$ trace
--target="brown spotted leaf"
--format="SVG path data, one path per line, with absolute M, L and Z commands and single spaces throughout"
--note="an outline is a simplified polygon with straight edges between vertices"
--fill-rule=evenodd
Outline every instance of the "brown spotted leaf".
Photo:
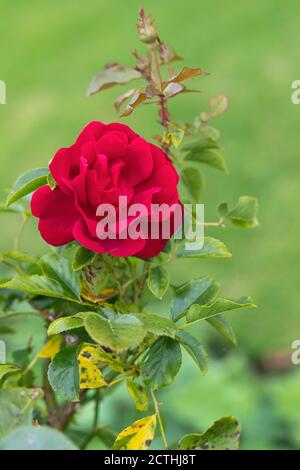
M 80 378 L 80 389 L 88 389 L 99 388 L 107 385 L 107 383 L 103 377 L 100 368 L 102 361 L 102 357 L 100 352 L 96 346 L 90 345 L 86 345 L 81 349 L 77 359 L 79 364 Z
M 201 434 L 189 434 L 183 437 L 179 444 L 179 450 L 238 450 L 239 446 L 240 430 L 240 425 L 235 417 L 230 416 L 228 417 L 224 417 L 215 422 L 208 430 Z
M 155 414 L 151 416 L 145 417 L 135 422 L 131 425 L 123 430 L 118 436 L 113 446 L 112 450 L 145 450 L 149 449 L 155 435 L 156 423 L 157 419 Z
M 148 410 L 149 402 L 147 392 L 145 388 L 141 385 L 131 380 L 127 380 L 127 388 L 128 392 L 133 399 L 137 410 L 142 411 L 146 411 Z

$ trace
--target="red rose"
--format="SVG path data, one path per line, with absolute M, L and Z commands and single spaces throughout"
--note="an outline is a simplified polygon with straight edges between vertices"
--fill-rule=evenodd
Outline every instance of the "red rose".
M 120 196 L 127 196 L 128 205 L 139 203 L 148 207 L 152 204 L 165 204 L 169 207 L 178 202 L 178 175 L 166 154 L 158 147 L 146 141 L 132 131 L 129 127 L 119 123 L 105 124 L 96 121 L 88 124 L 79 135 L 75 143 L 71 147 L 59 149 L 50 164 L 50 172 L 57 185 L 53 190 L 47 185 L 36 190 L 32 197 L 31 208 L 33 215 L 39 218 L 39 230 L 45 241 L 54 246 L 60 246 L 76 240 L 80 244 L 97 253 L 109 253 L 115 256 L 137 256 L 141 258 L 153 257 L 162 251 L 167 242 L 160 233 L 159 239 L 144 238 L 134 239 L 98 239 L 97 225 L 102 218 L 96 215 L 99 204 L 111 204 L 117 208 Z M 128 217 L 125 222 L 129 227 L 133 219 Z

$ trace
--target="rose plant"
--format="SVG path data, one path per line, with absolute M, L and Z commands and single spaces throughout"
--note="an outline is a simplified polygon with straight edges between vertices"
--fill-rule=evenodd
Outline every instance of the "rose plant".
M 175 287 L 170 280 L 170 264 L 175 259 L 230 258 L 232 254 L 222 241 L 205 235 L 197 249 L 188 250 L 185 238 L 179 240 L 173 235 L 177 230 L 173 208 L 176 203 L 186 212 L 185 203 L 207 202 L 202 193 L 202 164 L 227 172 L 219 132 L 212 124 L 213 120 L 226 111 L 228 100 L 221 94 L 211 99 L 208 110 L 201 112 L 191 124 L 172 120 L 167 103 L 177 95 L 192 92 L 186 84 L 190 79 L 207 76 L 203 69 L 186 67 L 175 73 L 172 64 L 182 59 L 160 39 L 151 17 L 141 10 L 137 26 L 139 37 L 147 50 L 144 56 L 134 51 L 136 63 L 133 68 L 114 63 L 107 66 L 93 78 L 88 88 L 88 96 L 109 88 L 139 80 L 139 85 L 122 94 L 114 103 L 118 113 L 123 106 L 122 118 L 128 116 L 141 105 L 150 104 L 157 106 L 162 132 L 148 141 L 122 122 L 107 124 L 96 121 L 87 124 L 71 146 L 59 148 L 48 168 L 38 168 L 18 177 L 0 211 L 20 213 L 23 227 L 33 216 L 38 219 L 38 229 L 51 251 L 41 256 L 30 255 L 20 250 L 20 235 L 12 251 L 1 253 L 1 262 L 6 274 L 0 284 L 1 293 L 0 330 L 4 331 L 10 318 L 27 315 L 41 317 L 45 328 L 45 344 L 33 355 L 31 342 L 25 350 L 12 352 L 12 362 L 0 364 L 0 448 L 51 449 L 86 449 L 95 435 L 108 448 L 119 450 L 149 449 L 158 427 L 165 449 L 169 446 L 157 392 L 164 387 L 171 385 L 181 366 L 183 347 L 203 374 L 207 373 L 208 363 L 206 349 L 193 334 L 193 326 L 206 321 L 231 343 L 236 344 L 234 332 L 224 313 L 238 308 L 255 306 L 251 298 L 230 299 L 219 296 L 219 282 L 208 277 L 193 279 Z M 179 449 L 238 449 L 240 425 L 234 417 L 222 417 L 205 432 L 186 435 L 174 446 Z M 124 196 L 130 205 L 142 205 L 150 210 L 143 218 L 144 226 L 151 224 L 152 204 L 162 204 L 170 211 L 155 218 L 158 229 L 158 237 L 145 236 L 127 237 L 121 236 L 137 222 L 137 213 L 122 215 L 111 229 L 110 237 L 105 237 L 104 213 L 97 211 L 101 205 L 109 205 L 120 215 L 119 200 Z M 134 405 L 143 416 L 122 431 L 102 427 L 98 405 L 121 383 L 125 383 Z M 193 206 L 190 214 L 194 223 L 208 230 L 212 227 L 224 227 L 227 222 L 249 229 L 257 225 L 257 202 L 254 197 L 241 196 L 233 209 L 223 202 L 217 209 L 218 219 L 214 222 L 198 221 Z M 88 433 L 75 433 L 73 428 L 78 412 L 90 402 L 94 405 L 93 425 Z M 162 300 L 167 293 L 172 297 L 169 313 L 164 316 L 150 310 L 151 297 Z M 163 236 L 162 226 L 167 220 L 170 228 L 169 237 Z

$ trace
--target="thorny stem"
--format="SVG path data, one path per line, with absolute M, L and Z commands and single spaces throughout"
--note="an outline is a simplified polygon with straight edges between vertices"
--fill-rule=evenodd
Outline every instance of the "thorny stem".
M 156 398 L 153 390 L 151 388 L 151 394 L 155 411 L 158 421 L 162 438 L 164 445 L 165 449 L 168 449 L 168 445 L 164 429 L 160 413 L 159 409 L 159 405 Z

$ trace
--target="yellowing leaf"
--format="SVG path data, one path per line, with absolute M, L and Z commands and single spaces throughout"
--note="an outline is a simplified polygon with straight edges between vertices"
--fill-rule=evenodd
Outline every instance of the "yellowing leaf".
M 136 421 L 131 425 L 123 430 L 118 436 L 113 446 L 112 450 L 147 450 L 150 446 L 154 437 L 156 426 L 156 415 L 152 415 L 141 419 Z
M 133 399 L 135 403 L 136 409 L 140 411 L 146 411 L 148 410 L 149 402 L 147 393 L 145 388 L 141 385 L 137 383 L 130 380 L 127 381 L 127 386 L 128 392 Z
M 101 354 L 96 346 L 92 346 L 86 345 L 81 350 L 79 354 L 77 359 L 79 363 L 80 375 L 80 389 L 84 389 L 99 388 L 107 385 L 107 383 L 103 377 L 101 371 L 98 366 L 99 366 L 101 362 Z
M 93 294 L 87 286 L 83 286 L 81 293 L 81 296 L 85 299 L 91 302 L 96 303 L 100 303 L 111 297 L 114 297 L 117 293 L 114 289 L 108 288 L 103 289 L 99 295 L 97 295 Z
M 62 341 L 62 337 L 59 335 L 55 335 L 47 341 L 47 342 L 39 352 L 37 356 L 37 357 L 42 358 L 47 358 L 51 359 L 57 354 L 60 349 L 60 348 Z

